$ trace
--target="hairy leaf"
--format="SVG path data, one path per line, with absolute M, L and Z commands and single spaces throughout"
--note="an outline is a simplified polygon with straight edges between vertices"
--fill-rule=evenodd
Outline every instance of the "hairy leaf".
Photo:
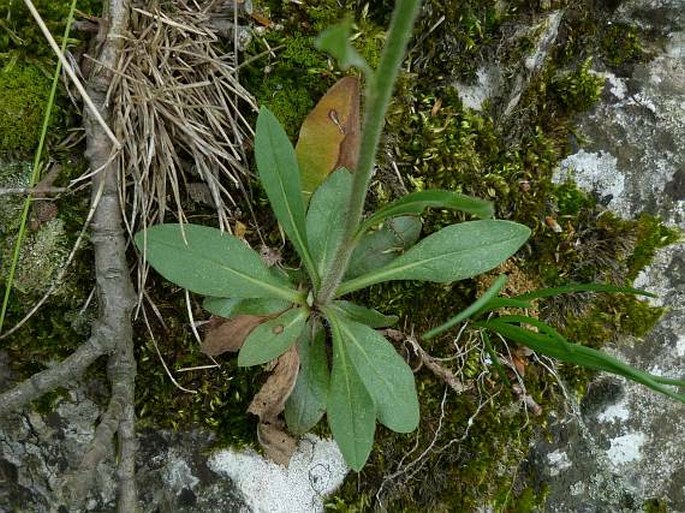
M 278 298 L 297 303 L 302 302 L 301 293 L 295 291 L 287 281 L 274 275 L 263 263 L 258 254 L 249 248 L 238 238 L 214 228 L 196 225 L 163 224 L 154 226 L 135 235 L 136 245 L 153 268 L 168 280 L 196 293 L 209 296 L 245 298 Z
M 380 229 L 364 234 L 355 248 L 349 263 L 345 279 L 351 279 L 375 270 L 387 265 L 417 241 L 420 235 L 422 224 L 419 218 L 414 216 L 402 216 L 388 219 Z
M 298 342 L 297 347 L 300 359 L 300 370 L 296 384 L 285 406 L 285 417 L 289 430 L 295 434 L 302 434 L 314 427 L 325 413 L 330 377 L 325 344 L 325 331 L 319 327 L 312 338 L 310 327 L 306 327 L 305 333 Z
M 344 167 L 351 171 L 356 169 L 360 144 L 359 97 L 359 80 L 355 77 L 344 77 L 330 88 L 304 120 L 295 149 L 300 169 L 302 184 L 302 191 L 307 199 L 327 177 L 331 172 Z
M 340 310 L 350 319 L 356 322 L 364 324 L 372 328 L 384 328 L 397 323 L 398 317 L 394 315 L 385 315 L 374 309 L 367 308 L 348 301 L 333 301 L 333 305 Z
M 320 276 L 324 276 L 330 268 L 334 256 L 342 241 L 344 234 L 347 207 L 351 190 L 352 178 L 349 172 L 345 169 L 339 169 L 330 176 L 315 192 L 308 210 L 306 220 L 307 232 L 311 253 Z
M 255 137 L 255 157 L 261 181 L 275 215 L 310 273 L 314 273 L 312 278 L 317 279 L 309 251 L 306 237 L 305 224 L 305 209 L 301 191 L 300 174 L 295 152 L 284 130 L 274 115 L 266 107 L 262 107 L 258 116 Z
M 302 333 L 308 314 L 305 308 L 293 308 L 276 317 L 261 324 L 252 331 L 243 344 L 238 357 L 238 366 L 251 366 L 265 363 L 277 358 L 293 345 Z
M 238 315 L 269 315 L 286 310 L 292 303 L 281 299 L 261 298 L 242 299 L 228 298 L 208 297 L 203 300 L 203 308 L 213 314 L 226 318 Z
M 332 55 L 338 62 L 341 69 L 345 70 L 352 66 L 356 67 L 364 72 L 370 80 L 371 76 L 371 68 L 365 60 L 350 43 L 352 21 L 348 18 L 342 22 L 323 31 L 318 37 L 316 41 L 316 45 L 319 49 Z
M 343 283 L 336 293 L 341 295 L 381 282 L 393 280 L 418 280 L 445 283 L 471 277 L 494 268 L 516 252 L 531 234 L 527 227 L 510 221 L 494 220 L 483 220 L 462 223 L 448 226 L 424 239 L 386 266 Z
M 395 349 L 380 333 L 365 325 L 350 320 L 337 309 L 326 309 L 325 313 L 332 327 L 339 332 L 351 361 L 359 376 L 376 404 L 378 420 L 387 427 L 397 432 L 407 433 L 417 428 L 419 420 L 419 407 L 413 372 Z
M 382 208 L 369 217 L 361 226 L 358 233 L 362 233 L 377 224 L 388 218 L 403 215 L 419 215 L 427 208 L 438 208 L 459 210 L 484 219 L 494 216 L 494 208 L 491 202 L 446 190 L 431 189 L 411 193 L 397 200 Z
M 369 456 L 373 444 L 376 420 L 375 404 L 353 365 L 347 351 L 345 343 L 339 325 L 331 325 L 331 332 L 333 340 L 333 362 L 327 406 L 327 416 L 331 431 L 348 465 L 355 470 L 361 470 Z

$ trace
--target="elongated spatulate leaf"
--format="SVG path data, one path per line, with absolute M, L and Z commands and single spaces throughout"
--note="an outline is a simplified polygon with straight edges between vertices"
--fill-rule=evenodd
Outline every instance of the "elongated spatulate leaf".
M 336 251 L 342 242 L 346 219 L 346 210 L 349 203 L 352 181 L 352 175 L 345 169 L 339 169 L 329 176 L 313 195 L 306 217 L 307 234 L 310 246 L 311 253 L 320 276 L 324 276 L 329 269 Z
M 419 218 L 415 216 L 401 216 L 388 219 L 378 230 L 366 233 L 361 237 L 351 257 L 345 277 L 349 280 L 373 271 L 387 265 L 416 243 L 421 233 L 422 224 Z
M 494 213 L 494 208 L 491 202 L 446 190 L 431 189 L 411 193 L 393 202 L 377 211 L 363 222 L 358 232 L 362 233 L 377 224 L 388 218 L 403 215 L 418 215 L 428 208 L 437 208 L 459 210 L 483 219 L 492 217 Z
M 335 83 L 320 100 L 303 122 L 296 147 L 296 153 L 301 175 L 303 193 L 308 198 L 332 171 L 344 167 L 351 171 L 356 169 L 360 144 L 359 81 L 356 77 L 345 77 Z
M 238 238 L 214 228 L 196 225 L 163 224 L 148 228 L 146 233 L 142 231 L 135 235 L 135 243 L 141 252 L 145 251 L 146 259 L 154 269 L 167 279 L 193 292 L 209 296 L 247 298 L 278 298 L 293 302 L 302 302 L 301 294 L 291 288 L 287 281 L 276 276 L 266 267 L 257 254 L 249 248 Z
M 316 425 L 325 413 L 330 379 L 325 342 L 325 331 L 319 327 L 314 335 L 311 334 L 312 329 L 308 326 L 298 342 L 297 347 L 300 359 L 300 369 L 296 384 L 285 406 L 284 414 L 289 430 L 296 435 L 304 434 Z
M 328 422 L 334 437 L 348 465 L 355 470 L 361 470 L 369 456 L 373 444 L 376 420 L 376 412 L 374 402 L 351 362 L 340 327 L 336 324 L 331 326 L 331 332 L 333 340 L 333 363 L 327 407 Z
M 419 420 L 419 408 L 413 373 L 407 364 L 399 355 L 395 349 L 380 333 L 365 325 L 349 320 L 342 311 L 332 308 L 324 310 L 331 325 L 341 335 L 348 355 L 359 376 L 376 405 L 378 420 L 387 427 L 397 432 L 407 433 L 417 428 Z
M 305 308 L 293 308 L 275 318 L 262 323 L 253 329 L 243 344 L 238 357 L 238 366 L 251 366 L 266 363 L 277 358 L 292 346 L 302 334 L 308 314 Z
M 471 277 L 494 268 L 517 251 L 530 235 L 530 231 L 527 227 L 510 221 L 494 220 L 481 220 L 462 223 L 446 227 L 424 239 L 386 266 L 343 283 L 336 293 L 342 295 L 368 286 L 375 283 L 393 280 L 416 280 L 446 283 Z
M 302 259 L 304 264 L 314 281 L 319 280 L 308 249 L 305 226 L 305 209 L 301 191 L 300 174 L 295 152 L 284 130 L 272 112 L 262 106 L 258 116 L 255 137 L 255 157 L 261 181 L 275 215 L 289 239 Z

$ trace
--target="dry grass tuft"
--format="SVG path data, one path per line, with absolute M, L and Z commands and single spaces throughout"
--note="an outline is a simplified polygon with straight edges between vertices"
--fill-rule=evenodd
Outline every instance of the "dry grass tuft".
M 230 207 L 235 204 L 232 193 L 244 191 L 243 183 L 248 173 L 245 163 L 245 146 L 255 135 L 240 110 L 256 109 L 254 98 L 238 83 L 236 52 L 225 53 L 214 29 L 209 26 L 215 14 L 208 11 L 211 5 L 201 8 L 192 1 L 177 0 L 170 2 L 139 3 L 132 11 L 130 40 L 126 44 L 110 93 L 113 107 L 112 125 L 124 148 L 117 155 L 123 205 L 127 207 L 127 228 L 131 233 L 138 228 L 163 221 L 168 211 L 173 211 L 180 222 L 186 220 L 183 210 L 184 198 L 190 194 L 197 200 L 199 187 L 205 192 L 206 200 L 215 206 L 221 228 L 229 231 Z

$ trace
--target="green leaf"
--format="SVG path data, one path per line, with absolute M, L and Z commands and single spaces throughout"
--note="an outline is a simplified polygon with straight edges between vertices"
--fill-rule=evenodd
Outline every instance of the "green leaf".
M 374 309 L 367 308 L 348 301 L 337 300 L 333 302 L 333 306 L 343 311 L 348 318 L 356 322 L 362 323 L 372 328 L 382 328 L 390 326 L 397 322 L 398 317 L 394 315 L 389 316 L 381 313 Z
M 451 225 L 424 239 L 386 266 L 341 284 L 337 291 L 338 296 L 378 283 L 393 280 L 418 280 L 445 283 L 472 277 L 496 267 L 516 252 L 531 234 L 527 227 L 510 221 L 494 220 L 480 220 Z
M 316 425 L 325 412 L 330 379 L 325 342 L 325 331 L 319 327 L 307 326 L 302 336 L 298 342 L 298 351 L 300 362 L 300 369 L 295 386 L 286 403 L 284 414 L 289 430 L 296 435 L 304 434 Z
M 293 289 L 287 281 L 274 275 L 264 264 L 258 254 L 249 248 L 239 239 L 214 228 L 196 225 L 163 224 L 154 226 L 136 234 L 135 241 L 138 248 L 152 267 L 168 280 L 196 293 L 208 296 L 244 298 L 279 298 L 290 302 L 303 303 L 302 294 Z
M 507 282 L 507 275 L 500 275 L 484 294 L 473 303 L 446 322 L 422 335 L 422 339 L 427 340 L 440 334 L 472 316 L 477 313 L 493 299 L 494 299 Z
M 494 214 L 494 208 L 491 202 L 446 190 L 431 189 L 411 193 L 393 202 L 377 211 L 362 223 L 358 233 L 363 233 L 370 228 L 388 218 L 403 215 L 419 215 L 427 208 L 455 209 L 471 214 L 483 219 L 491 218 Z
M 337 24 L 323 31 L 316 40 L 316 47 L 321 50 L 328 53 L 336 59 L 341 69 L 345 70 L 353 66 L 364 72 L 365 75 L 370 79 L 372 75 L 372 70 L 365 60 L 350 43 L 351 30 L 352 24 L 351 20 L 348 18 Z
M 308 314 L 306 308 L 294 308 L 285 312 L 278 317 L 265 322 L 256 327 L 246 339 L 238 355 L 238 366 L 252 366 L 268 362 L 277 358 L 288 349 L 302 334 Z
M 311 253 L 320 276 L 324 276 L 330 268 L 333 258 L 343 239 L 347 212 L 352 182 L 352 175 L 345 169 L 339 169 L 330 175 L 321 186 L 317 188 L 312 198 L 306 218 L 306 227 Z
M 316 283 L 318 279 L 309 251 L 306 237 L 305 224 L 305 209 L 301 190 L 300 174 L 295 152 L 284 130 L 274 115 L 266 107 L 262 107 L 257 118 L 255 141 L 255 157 L 261 181 L 275 215 Z
M 333 362 L 327 406 L 327 417 L 331 431 L 348 465 L 358 472 L 364 465 L 370 453 L 373 444 L 376 420 L 376 411 L 374 402 L 353 365 L 346 349 L 346 345 L 338 324 L 330 326 L 333 342 Z
M 269 315 L 283 311 L 290 307 L 293 303 L 280 299 L 260 298 L 242 299 L 228 298 L 208 297 L 203 300 L 203 308 L 213 314 L 219 316 L 227 318 L 238 315 Z
M 590 369 L 616 374 L 648 387 L 655 391 L 685 403 L 685 394 L 679 394 L 672 391 L 667 385 L 685 387 L 685 381 L 665 378 L 647 373 L 634 368 L 603 352 L 577 344 L 572 344 L 573 350 L 569 351 L 560 346 L 553 338 L 545 334 L 533 332 L 529 330 L 498 319 L 493 319 L 488 321 L 478 322 L 476 325 L 496 332 L 510 340 L 526 346 L 537 352 L 563 361 Z
M 353 251 L 345 278 L 349 280 L 380 268 L 390 263 L 418 240 L 422 226 L 420 219 L 414 216 L 402 216 L 388 219 L 380 229 L 364 234 Z
M 376 405 L 378 420 L 387 427 L 397 432 L 408 433 L 417 428 L 419 420 L 419 407 L 415 384 L 414 376 L 408 365 L 395 349 L 380 333 L 365 325 L 346 318 L 343 312 L 333 308 L 326 308 L 324 312 L 333 329 L 339 333 L 354 367 Z
M 558 287 L 541 289 L 517 296 L 512 299 L 529 300 L 550 297 L 562 294 L 570 293 L 589 292 L 600 292 L 623 293 L 653 297 L 658 297 L 654 294 L 643 290 L 627 287 L 621 287 L 609 284 L 603 284 L 593 283 L 591 284 L 571 284 Z

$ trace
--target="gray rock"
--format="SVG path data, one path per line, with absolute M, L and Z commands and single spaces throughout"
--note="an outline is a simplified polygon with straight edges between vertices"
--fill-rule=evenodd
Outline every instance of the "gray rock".
M 572 176 L 580 186 L 593 193 L 613 212 L 627 218 L 645 212 L 659 215 L 671 226 L 685 228 L 685 89 L 684 1 L 625 1 L 616 13 L 617 21 L 628 21 L 662 35 L 656 39 L 660 50 L 650 62 L 636 66 L 630 77 L 619 77 L 604 73 L 607 82 L 603 102 L 581 122 L 581 131 L 590 137 L 588 144 L 563 162 L 557 174 L 558 181 Z M 552 428 L 552 442 L 539 442 L 532 453 L 538 479 L 550 485 L 547 512 L 642 512 L 645 500 L 656 498 L 668 504 L 671 512 L 685 512 L 685 423 L 685 406 L 638 385 L 603 376 L 595 382 L 577 410 L 570 416 L 561 415 Z M 685 244 L 676 244 L 660 251 L 653 262 L 637 279 L 634 285 L 658 294 L 655 304 L 668 307 L 667 313 L 645 340 L 622 341 L 614 355 L 634 366 L 652 373 L 683 379 L 685 374 Z

